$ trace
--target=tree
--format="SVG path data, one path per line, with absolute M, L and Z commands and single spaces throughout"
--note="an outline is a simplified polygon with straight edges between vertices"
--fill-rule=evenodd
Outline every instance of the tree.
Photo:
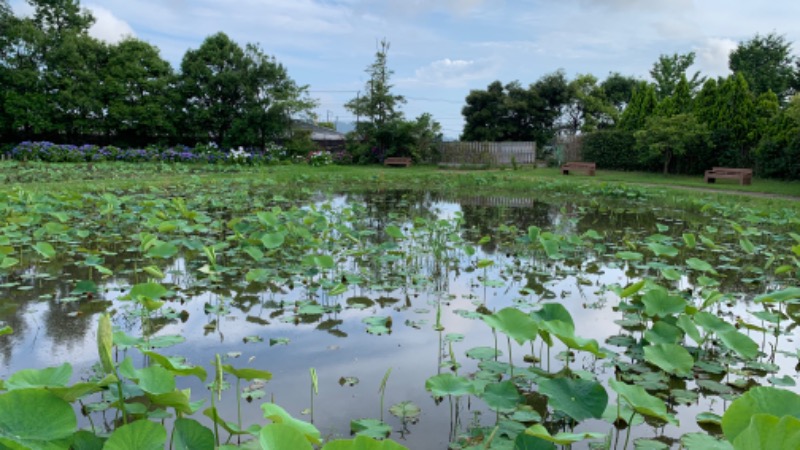
M 729 56 L 729 67 L 733 72 L 742 74 L 751 90 L 757 95 L 770 91 L 774 92 L 783 102 L 787 99 L 794 84 L 794 77 L 793 64 L 797 61 L 791 54 L 791 45 L 783 35 L 772 33 L 765 36 L 757 35 L 749 41 L 740 42 L 737 48 Z
M 389 42 L 384 39 L 380 41 L 378 49 L 375 55 L 375 61 L 365 70 L 370 76 L 365 88 L 365 95 L 360 95 L 346 103 L 345 107 L 359 117 L 365 117 L 368 123 L 378 129 L 391 120 L 403 118 L 398 106 L 406 102 L 404 97 L 390 92 L 393 87 L 390 83 L 390 79 L 394 72 L 388 68 L 387 54 L 390 46 Z
M 656 93 L 659 100 L 671 96 L 680 80 L 681 76 L 685 76 L 689 67 L 693 65 L 695 57 L 695 53 L 691 52 L 684 55 L 679 54 L 667 55 L 662 54 L 651 70 L 650 73 L 656 84 Z M 689 85 L 690 91 L 694 91 L 705 81 L 705 77 L 701 77 L 699 70 L 693 74 L 691 78 L 687 78 Z
M 619 125 L 623 129 L 631 131 L 639 130 L 644 127 L 648 118 L 653 115 L 658 103 L 657 101 L 655 87 L 653 84 L 642 81 L 634 89 L 630 102 L 622 114 Z
M 169 63 L 162 59 L 157 48 L 145 42 L 130 38 L 110 47 L 108 64 L 103 85 L 107 102 L 106 132 L 116 134 L 116 145 L 145 145 L 155 142 L 167 142 L 175 133 L 174 117 L 176 113 L 174 94 L 176 78 Z
M 634 90 L 639 83 L 635 78 L 628 76 L 624 76 L 617 72 L 611 72 L 608 76 L 600 85 L 608 102 L 609 102 L 617 109 L 619 113 L 622 113 L 631 100 Z
M 563 129 L 573 135 L 579 132 L 589 132 L 597 130 L 599 127 L 608 126 L 616 122 L 618 113 L 616 108 L 606 99 L 604 91 L 597 83 L 597 78 L 590 74 L 581 74 L 569 83 L 570 100 L 563 109 Z
M 658 159 L 662 160 L 663 173 L 668 174 L 673 158 L 685 156 L 690 150 L 701 151 L 710 145 L 709 133 L 707 127 L 698 121 L 693 114 L 679 114 L 668 117 L 655 115 L 648 119 L 645 128 L 634 133 L 643 161 Z
M 246 99 L 246 77 L 248 62 L 243 49 L 225 34 L 221 32 L 206 38 L 201 46 L 196 50 L 188 50 L 182 59 L 180 86 L 187 123 L 194 137 L 203 140 L 209 139 L 220 146 L 229 146 L 230 132 L 236 119 L 243 113 Z
M 545 145 L 555 134 L 555 121 L 562 114 L 562 109 L 569 99 L 569 87 L 563 72 L 559 71 L 544 76 L 526 89 L 517 80 L 503 86 L 499 80 L 492 83 L 484 90 L 472 90 L 466 98 L 466 105 L 462 108 L 465 124 L 461 139 L 471 141 L 535 141 L 539 145 Z
M 244 113 L 234 122 L 235 138 L 232 145 L 256 145 L 262 148 L 269 142 L 282 138 L 291 127 L 292 115 L 308 110 L 316 104 L 307 97 L 307 86 L 299 86 L 289 76 L 285 67 L 276 61 L 274 57 L 266 55 L 258 45 L 248 44 L 244 50 L 248 61 L 246 77 L 246 98 L 244 106 Z
M 680 81 L 679 81 L 674 90 L 672 95 L 663 99 L 658 105 L 655 113 L 663 116 L 670 116 L 692 112 L 693 104 L 692 96 L 688 82 L 685 75 L 681 75 Z
M 728 77 L 719 87 L 716 109 L 716 119 L 709 123 L 709 128 L 714 131 L 716 148 L 719 152 L 720 164 L 736 167 L 748 167 L 752 165 L 749 156 L 750 151 L 755 144 L 754 139 L 754 127 L 755 119 L 754 98 L 741 72 Z

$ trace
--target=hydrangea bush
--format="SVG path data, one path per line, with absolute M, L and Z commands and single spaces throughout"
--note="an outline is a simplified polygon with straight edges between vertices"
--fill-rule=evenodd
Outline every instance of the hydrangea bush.
M 65 162 L 99 162 L 104 161 L 145 162 L 197 163 L 220 164 L 237 164 L 254 165 L 307 162 L 315 167 L 333 163 L 332 155 L 326 151 L 314 151 L 307 158 L 292 158 L 289 152 L 281 145 L 274 143 L 267 144 L 264 148 L 251 148 L 223 149 L 212 143 L 205 144 L 199 143 L 194 147 L 182 145 L 167 147 L 149 146 L 142 149 L 127 149 L 111 146 L 56 144 L 49 142 L 37 142 L 25 141 L 5 152 L 6 157 L 21 161 L 37 161 L 58 163 Z

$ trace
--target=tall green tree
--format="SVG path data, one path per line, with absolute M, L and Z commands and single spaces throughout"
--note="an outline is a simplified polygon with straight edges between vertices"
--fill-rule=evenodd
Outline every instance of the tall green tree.
M 466 105 L 462 108 L 465 124 L 461 139 L 469 141 L 534 141 L 541 145 L 546 144 L 556 134 L 556 121 L 561 115 L 563 109 L 570 99 L 569 85 L 563 72 L 559 71 L 544 76 L 526 88 L 516 81 L 504 85 L 499 81 L 492 82 L 485 90 L 473 90 L 466 98 Z
M 206 38 L 198 49 L 187 51 L 182 60 L 181 66 L 180 87 L 187 126 L 193 137 L 202 141 L 210 140 L 221 146 L 229 146 L 231 137 L 230 133 L 234 123 L 244 111 L 246 101 L 248 61 L 242 48 L 225 34 L 220 32 Z
M 653 115 L 657 107 L 658 103 L 655 87 L 653 84 L 642 81 L 634 89 L 630 102 L 622 114 L 619 125 L 623 129 L 631 131 L 639 130 L 645 126 L 647 119 Z
M 715 79 L 708 79 L 698 93 L 694 100 L 694 113 L 700 121 L 707 124 L 713 129 L 712 123 L 716 121 L 717 115 L 717 109 L 719 102 L 718 98 L 719 94 L 718 84 Z
M 688 81 L 684 75 L 682 75 L 672 94 L 660 101 L 657 107 L 656 113 L 663 116 L 669 116 L 688 113 L 692 112 L 693 106 L 693 100 Z
M 248 61 L 246 76 L 246 98 L 242 115 L 235 120 L 233 126 L 236 138 L 232 140 L 232 145 L 256 145 L 262 148 L 268 143 L 285 137 L 287 131 L 291 128 L 293 115 L 309 110 L 316 104 L 307 95 L 307 86 L 299 86 L 289 76 L 285 67 L 263 51 L 258 45 L 248 44 L 245 49 L 245 56 Z
M 630 102 L 634 91 L 638 83 L 637 78 L 623 75 L 617 72 L 611 72 L 608 76 L 600 85 L 607 99 L 621 114 Z
M 674 159 L 683 157 L 692 151 L 703 152 L 710 144 L 710 134 L 706 125 L 699 122 L 693 114 L 679 114 L 667 117 L 656 115 L 649 118 L 644 128 L 634 133 L 642 160 L 660 160 L 662 164 L 662 172 L 667 175 Z
M 371 124 L 378 129 L 391 120 L 402 118 L 402 114 L 399 107 L 406 102 L 403 96 L 392 93 L 391 77 L 394 72 L 388 67 L 388 53 L 390 46 L 389 42 L 384 39 L 379 42 L 374 61 L 365 71 L 369 74 L 369 79 L 366 84 L 363 95 L 361 93 L 355 98 L 346 103 L 345 107 L 359 117 L 363 117 L 367 123 Z
M 751 167 L 750 152 L 754 145 L 755 117 L 754 98 L 741 72 L 728 77 L 719 87 L 716 110 L 717 118 L 709 124 L 714 133 L 715 144 L 719 153 L 719 164 L 736 167 Z
M 103 84 L 106 102 L 106 114 L 105 129 L 108 134 L 114 134 L 117 145 L 145 145 L 157 142 L 165 143 L 171 139 L 175 132 L 176 102 L 174 86 L 176 82 L 176 77 L 170 64 L 161 58 L 158 48 L 139 40 L 130 38 L 110 47 L 107 67 Z
M 794 65 L 798 60 L 792 55 L 791 43 L 786 40 L 785 36 L 771 33 L 764 36 L 758 34 L 748 41 L 740 42 L 737 48 L 729 56 L 729 67 L 733 72 L 742 74 L 750 89 L 757 95 L 772 90 L 783 102 L 787 99 L 795 80 Z
M 761 176 L 796 180 L 800 179 L 800 132 L 800 95 L 794 95 L 787 103 L 785 108 L 779 110 L 774 114 L 761 138 L 755 151 L 756 170 Z M 769 99 L 764 100 L 771 103 Z
M 563 113 L 564 130 L 573 135 L 579 132 L 591 132 L 603 127 L 607 127 L 616 122 L 618 114 L 617 110 L 611 102 L 607 100 L 604 90 L 598 83 L 597 78 L 590 74 L 579 74 L 569 84 L 570 101 L 564 106 Z
M 686 54 L 660 55 L 658 60 L 649 72 L 656 84 L 656 93 L 659 100 L 671 96 L 682 76 L 686 76 L 687 71 L 694 63 L 695 57 L 695 53 L 691 52 Z M 691 91 L 695 90 L 705 81 L 705 77 L 701 76 L 698 70 L 690 77 L 686 77 Z

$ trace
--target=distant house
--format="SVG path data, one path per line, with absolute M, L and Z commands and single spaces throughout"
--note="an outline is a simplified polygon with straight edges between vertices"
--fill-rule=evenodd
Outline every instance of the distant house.
M 303 121 L 295 120 L 292 125 L 292 132 L 309 132 L 311 140 L 327 150 L 334 151 L 344 150 L 346 139 L 346 135 L 342 133 L 329 128 L 323 127 Z

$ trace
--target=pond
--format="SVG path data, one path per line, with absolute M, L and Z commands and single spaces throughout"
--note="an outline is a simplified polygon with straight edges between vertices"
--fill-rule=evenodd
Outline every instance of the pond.
M 212 406 L 225 421 L 246 427 L 266 424 L 261 404 L 273 401 L 298 419 L 313 422 L 324 438 L 349 435 L 352 430 L 390 438 L 411 449 L 480 448 L 511 448 L 520 433 L 539 422 L 546 426 L 535 433 L 575 432 L 573 448 L 666 448 L 721 437 L 720 418 L 732 401 L 754 385 L 773 385 L 795 390 L 798 358 L 795 341 L 800 315 L 796 285 L 800 244 L 796 218 L 715 205 L 688 210 L 651 200 L 637 192 L 606 193 L 578 202 L 558 198 L 445 195 L 410 191 L 358 193 L 281 192 L 259 186 L 230 186 L 218 193 L 199 186 L 191 198 L 178 189 L 92 194 L 9 194 L 0 200 L 3 211 L 0 327 L 9 326 L 14 332 L 0 338 L 0 377 L 7 379 L 21 370 L 71 364 L 70 383 L 102 379 L 96 332 L 101 312 L 109 312 L 115 331 L 113 356 L 121 375 L 133 380 L 124 386 L 126 399 L 147 395 L 151 403 L 139 414 L 171 420 L 173 410 L 157 402 L 143 384 L 141 368 L 166 364 L 158 355 L 186 358 L 177 388 L 191 388 L 191 401 L 206 400 L 200 411 Z M 119 420 L 113 388 L 76 401 L 84 426 L 109 433 Z M 218 364 L 271 372 L 268 382 L 227 369 L 222 383 L 214 380 Z M 208 425 L 212 422 L 199 411 L 192 416 Z M 203 377 L 191 365 L 206 369 Z

